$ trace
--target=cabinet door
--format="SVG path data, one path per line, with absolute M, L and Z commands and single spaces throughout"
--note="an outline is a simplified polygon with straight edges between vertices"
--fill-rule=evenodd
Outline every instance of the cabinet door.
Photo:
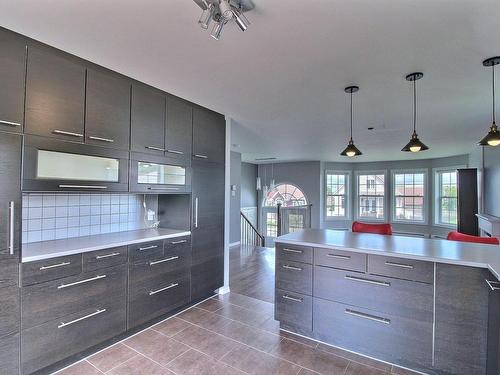
M 1 374 L 10 375 L 15 375 L 19 373 L 20 347 L 20 337 L 19 332 L 5 337 L 0 337 L 0 362 L 1 366 L 0 371 Z
M 189 103 L 179 98 L 168 95 L 166 103 L 166 133 L 165 142 L 166 156 L 173 157 L 189 161 L 191 160 L 192 138 L 192 108 Z
M 220 163 L 224 163 L 225 157 L 225 120 L 224 116 L 220 114 L 201 107 L 195 106 L 193 109 L 193 158 L 196 159 Z
M 165 133 L 165 95 L 159 91 L 144 85 L 134 84 L 132 88 L 131 117 L 131 151 L 143 152 L 162 155 L 165 149 L 164 145 Z
M 131 85 L 128 80 L 117 75 L 100 70 L 94 69 L 87 69 L 86 107 L 85 128 L 86 143 L 99 145 L 114 148 L 128 150 L 129 146 L 130 118 L 130 95 Z
M 0 62 L 0 130 L 4 130 L 18 132 L 22 132 L 22 127 L 24 107 L 24 92 L 25 70 L 26 46 L 19 38 L 12 33 L 2 30 L 0 33 Z
M 25 132 L 33 134 L 83 142 L 84 122 L 85 78 L 85 67 L 59 52 L 44 48 L 28 46 L 26 93 L 26 117 Z

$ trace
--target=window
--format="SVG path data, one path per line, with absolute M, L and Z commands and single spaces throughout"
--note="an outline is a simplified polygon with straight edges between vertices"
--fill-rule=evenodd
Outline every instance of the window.
M 457 170 L 443 170 L 442 171 L 438 171 L 436 176 L 437 182 L 436 191 L 437 189 L 437 211 L 436 220 L 437 224 L 452 226 L 457 225 Z
M 341 172 L 326 172 L 326 218 L 339 218 L 346 219 L 349 215 L 348 209 L 349 191 L 349 173 Z
M 384 220 L 385 216 L 385 212 L 384 208 L 385 202 L 385 173 L 370 174 L 360 173 L 357 177 L 357 192 L 358 218 L 376 220 Z
M 304 227 L 304 216 L 299 214 L 289 214 L 288 217 L 289 224 L 288 225 L 288 233 L 296 232 L 302 230 Z
M 266 226 L 267 230 L 266 231 L 266 235 L 269 237 L 277 237 L 277 213 L 273 212 L 268 212 L 266 215 Z
M 279 184 L 272 190 L 267 193 L 266 199 L 263 205 L 267 207 L 275 206 L 279 203 L 281 203 L 283 208 L 284 207 L 299 206 L 307 204 L 305 196 L 303 192 L 296 186 L 289 184 Z
M 407 171 L 403 172 L 393 172 L 393 221 L 412 222 L 426 223 L 425 203 L 426 187 L 426 171 Z

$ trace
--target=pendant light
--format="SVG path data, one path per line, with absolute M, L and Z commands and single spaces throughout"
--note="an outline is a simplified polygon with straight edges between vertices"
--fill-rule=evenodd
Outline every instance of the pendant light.
M 359 91 L 359 86 L 349 86 L 344 89 L 345 92 L 350 94 L 350 139 L 347 146 L 339 155 L 344 156 L 352 157 L 362 155 L 362 152 L 354 145 L 352 136 L 353 130 L 353 93 Z
M 429 148 L 419 140 L 418 136 L 416 132 L 416 115 L 417 111 L 416 94 L 416 81 L 423 77 L 423 73 L 419 72 L 415 72 L 410 74 L 405 77 L 407 81 L 413 82 L 413 133 L 409 142 L 401 151 L 406 152 L 416 152 L 428 150 Z
M 484 66 L 492 68 L 492 124 L 488 133 L 479 143 L 479 145 L 484 146 L 496 146 L 500 145 L 500 134 L 498 130 L 497 126 L 495 122 L 495 65 L 500 64 L 500 56 L 497 56 L 484 60 L 483 63 Z

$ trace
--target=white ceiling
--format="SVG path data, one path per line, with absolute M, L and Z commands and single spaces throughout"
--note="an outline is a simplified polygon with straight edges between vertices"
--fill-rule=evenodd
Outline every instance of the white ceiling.
M 339 156 L 348 139 L 349 99 L 342 88 L 355 83 L 362 88 L 355 96 L 355 143 L 365 154 L 356 161 L 392 160 L 437 157 L 467 153 L 476 147 L 476 142 L 487 132 L 491 114 L 490 71 L 480 64 L 484 58 L 500 54 L 500 1 L 493 0 L 254 0 L 257 9 L 247 14 L 253 25 L 244 33 L 231 24 L 220 41 L 215 41 L 196 24 L 201 10 L 190 0 L 0 0 L 0 25 L 19 32 L 153 85 L 172 93 L 231 116 L 236 122 L 233 141 L 247 162 L 262 157 L 276 157 L 281 160 L 346 160 Z M 412 114 L 411 84 L 404 80 L 404 75 L 420 70 L 426 75 L 418 83 L 420 112 L 417 132 L 431 150 L 416 155 L 399 152 L 409 139 Z M 369 132 L 367 126 L 374 126 L 377 130 Z

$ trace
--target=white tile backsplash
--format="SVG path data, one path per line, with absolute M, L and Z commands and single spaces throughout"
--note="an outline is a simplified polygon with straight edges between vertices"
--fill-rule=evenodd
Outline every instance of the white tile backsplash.
M 75 237 L 145 228 L 151 225 L 144 222 L 143 196 L 131 194 L 46 194 L 31 193 L 23 195 L 23 228 L 22 239 L 23 243 L 34 242 Z M 153 207 L 156 212 L 158 207 Z

